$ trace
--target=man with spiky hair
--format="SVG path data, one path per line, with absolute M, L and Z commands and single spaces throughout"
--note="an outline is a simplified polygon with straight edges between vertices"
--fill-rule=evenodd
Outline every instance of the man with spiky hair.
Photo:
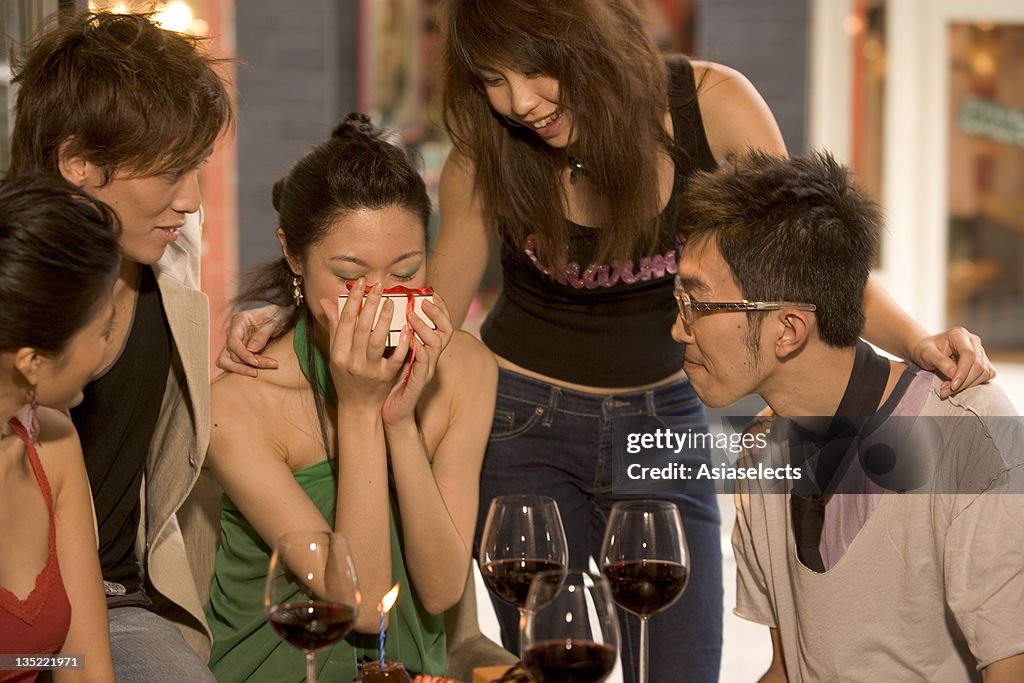
M 672 336 L 685 343 L 684 366 L 697 394 L 710 407 L 726 406 L 749 394 L 759 394 L 777 416 L 763 428 L 766 447 L 748 456 L 743 469 L 795 467 L 802 473 L 792 479 L 738 480 L 733 541 L 738 570 L 736 614 L 769 627 L 775 654 L 764 681 L 1024 681 L 1024 452 L 1024 427 L 1000 387 L 980 384 L 946 397 L 940 375 L 877 355 L 859 336 L 864 328 L 863 295 L 878 244 L 881 221 L 879 208 L 853 184 L 851 173 L 826 154 L 786 160 L 752 152 L 725 169 L 696 175 L 686 193 L 678 226 L 689 234 L 678 268 L 675 294 L 680 308 Z
M 86 386 L 84 402 L 70 413 L 82 440 L 96 514 L 100 559 L 108 601 L 112 650 L 118 681 L 210 680 L 205 664 L 209 635 L 176 515 L 197 480 L 209 440 L 208 301 L 199 289 L 200 207 L 199 170 L 233 119 L 231 96 L 213 58 L 204 50 L 199 39 L 160 28 L 148 14 L 82 13 L 60 16 L 27 47 L 14 71 L 18 90 L 9 177 L 40 174 L 62 178 L 110 205 L 121 219 L 123 260 L 114 290 L 115 324 L 112 343 L 99 374 Z

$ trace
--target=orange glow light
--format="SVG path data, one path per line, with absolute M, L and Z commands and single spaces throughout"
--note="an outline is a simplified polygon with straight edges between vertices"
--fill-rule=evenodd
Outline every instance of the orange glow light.
M 381 602 L 377 607 L 381 614 L 385 614 L 390 611 L 397 599 L 400 588 L 399 584 L 396 583 L 384 596 Z

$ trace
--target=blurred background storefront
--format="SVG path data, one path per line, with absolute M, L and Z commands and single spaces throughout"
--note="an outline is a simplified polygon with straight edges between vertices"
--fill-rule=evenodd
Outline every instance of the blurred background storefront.
M 809 145 L 830 149 L 853 165 L 864 185 L 881 200 L 889 220 L 877 273 L 892 295 L 929 329 L 962 324 L 981 336 L 1000 370 L 999 380 L 1020 410 L 1024 410 L 1024 85 L 1024 3 L 1013 0 L 814 0 L 812 13 L 811 94 L 808 123 Z
M 888 220 L 876 273 L 892 295 L 916 318 L 933 331 L 960 324 L 981 335 L 1000 372 L 999 381 L 1024 413 L 1024 1 L 1011 0 L 639 0 L 652 34 L 662 48 L 724 63 L 744 73 L 764 96 L 778 120 L 791 154 L 826 148 L 855 169 L 861 184 L 883 204 Z M 181 0 L 167 1 L 0 0 L 0 32 L 5 38 L 0 63 L 0 168 L 6 168 L 13 99 L 8 60 L 12 46 L 30 37 L 42 18 L 61 8 L 91 6 L 120 10 L 152 8 L 166 27 L 208 37 L 212 52 L 237 61 L 224 67 L 238 90 L 239 115 L 235 135 L 222 143 L 202 175 L 205 214 L 203 286 L 211 298 L 213 351 L 222 347 L 224 318 L 242 272 L 279 254 L 270 199 L 272 185 L 304 151 L 323 138 L 351 110 L 363 110 L 398 133 L 419 154 L 428 185 L 434 188 L 448 148 L 437 107 L 437 0 Z M 767 666 L 770 651 L 765 630 L 731 617 L 733 583 L 727 579 L 724 681 L 754 680 Z M 730 577 L 730 501 L 723 499 L 723 549 Z M 493 271 L 488 274 L 477 315 L 485 308 L 498 279 Z
M 791 154 L 825 147 L 855 168 L 862 183 L 884 204 L 889 223 L 876 273 L 894 296 L 930 330 L 960 323 L 981 335 L 1000 367 L 1000 379 L 1024 410 L 1024 87 L 1024 3 L 1014 0 L 664 0 L 638 0 L 660 47 L 722 62 L 745 73 L 765 97 L 779 121 Z M 238 61 L 225 67 L 238 88 L 239 114 L 236 135 L 220 145 L 203 178 L 206 219 L 203 278 L 215 313 L 213 346 L 220 346 L 222 321 L 241 272 L 278 255 L 269 189 L 299 155 L 327 134 L 347 112 L 358 109 L 397 129 L 406 143 L 418 150 L 429 185 L 434 186 L 448 148 L 437 107 L 436 0 L 177 0 L 166 2 L 119 0 L 1 0 L 0 29 L 5 41 L 0 63 L 0 89 L 9 106 L 0 109 L 0 164 L 5 165 L 13 99 L 8 60 L 12 46 L 28 38 L 44 17 L 61 8 L 151 9 L 166 27 L 208 37 L 211 51 Z M 497 283 L 492 271 L 484 289 Z

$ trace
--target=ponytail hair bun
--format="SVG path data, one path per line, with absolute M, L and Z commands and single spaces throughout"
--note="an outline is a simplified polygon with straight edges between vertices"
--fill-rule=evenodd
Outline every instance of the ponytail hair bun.
M 374 127 L 369 116 L 360 112 L 353 112 L 348 114 L 345 118 L 332 132 L 332 138 L 347 138 L 357 135 L 365 137 L 377 137 L 381 131 Z

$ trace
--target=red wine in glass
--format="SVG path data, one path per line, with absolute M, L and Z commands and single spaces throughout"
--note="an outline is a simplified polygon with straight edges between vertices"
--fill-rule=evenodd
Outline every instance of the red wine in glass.
M 609 581 L 613 597 L 617 603 L 627 610 L 643 617 L 647 617 L 668 607 L 682 594 L 688 580 L 688 569 L 680 563 L 664 560 L 642 560 L 617 561 L 603 567 L 603 573 Z
M 689 555 L 682 520 L 676 505 L 670 502 L 653 500 L 618 501 L 613 507 L 607 523 L 599 561 L 602 572 L 608 579 L 615 601 L 623 608 L 639 616 L 640 624 L 637 683 L 648 683 L 648 620 L 650 616 L 669 607 L 683 594 L 688 579 Z
M 308 683 L 316 683 L 316 653 L 335 644 L 347 635 L 354 625 L 361 601 L 354 567 L 347 542 L 343 536 L 327 531 L 298 531 L 284 534 L 276 541 L 269 561 L 265 587 L 264 606 L 269 623 L 281 638 L 304 652 L 306 659 L 306 679 Z
M 564 572 L 565 568 L 563 564 L 549 560 L 517 559 L 491 561 L 483 565 L 481 574 L 485 584 L 490 591 L 503 600 L 514 605 L 520 610 L 524 607 L 533 577 L 541 571 L 560 570 Z
M 549 569 L 564 570 L 568 563 L 567 545 L 559 511 L 555 500 L 549 497 L 536 495 L 512 495 L 496 497 L 491 501 L 480 545 L 479 564 L 485 585 L 499 598 L 516 606 L 522 613 L 531 580 L 538 572 Z
M 302 603 L 286 603 L 272 606 L 268 611 L 268 620 L 280 637 L 292 645 L 302 650 L 315 652 L 333 645 L 347 635 L 353 627 L 357 612 L 353 606 L 332 603 L 316 602 L 304 602 Z
M 614 667 L 617 655 L 616 649 L 610 645 L 581 640 L 556 640 L 536 643 L 524 649 L 523 658 L 523 665 L 539 683 L 597 683 L 604 680 L 611 672 Z
M 607 580 L 601 575 L 578 570 L 541 572 L 534 576 L 520 623 L 522 665 L 537 683 L 601 683 L 613 670 L 618 655 L 619 629 L 615 606 Z

